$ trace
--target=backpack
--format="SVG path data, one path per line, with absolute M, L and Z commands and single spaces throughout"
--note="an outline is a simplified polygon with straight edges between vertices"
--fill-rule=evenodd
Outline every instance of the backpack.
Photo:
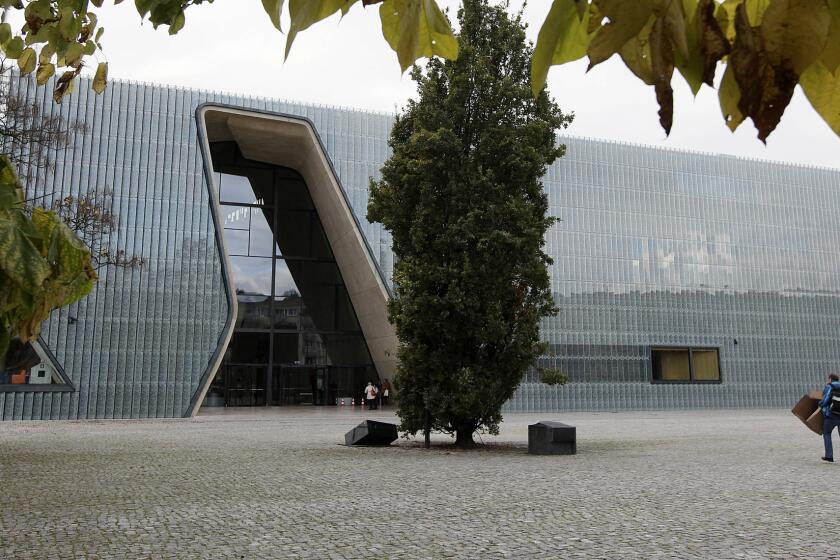
M 828 396 L 828 399 L 826 407 L 829 414 L 836 416 L 840 416 L 840 385 L 836 385 L 832 382 L 832 387 Z

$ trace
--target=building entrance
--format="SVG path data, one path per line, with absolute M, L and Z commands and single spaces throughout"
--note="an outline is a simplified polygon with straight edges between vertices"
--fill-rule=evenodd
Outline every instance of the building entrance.
M 219 372 L 211 387 L 205 405 L 246 406 L 284 405 L 328 405 L 343 397 L 358 397 L 368 380 L 376 380 L 376 373 L 353 307 L 318 215 L 302 177 L 292 170 L 244 159 L 233 141 L 211 144 L 212 159 L 218 185 L 225 245 L 229 255 L 239 308 L 233 335 Z

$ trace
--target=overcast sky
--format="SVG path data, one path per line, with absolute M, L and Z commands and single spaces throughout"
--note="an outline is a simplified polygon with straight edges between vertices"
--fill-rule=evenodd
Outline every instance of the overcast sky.
M 102 41 L 112 77 L 395 113 L 415 91 L 412 81 L 400 72 L 396 57 L 382 37 L 376 7 L 354 6 L 343 20 L 335 16 L 299 34 L 288 61 L 283 61 L 284 36 L 272 27 L 258 0 L 220 0 L 188 9 L 186 27 L 173 38 L 162 28 L 155 32 L 147 22 L 141 27 L 132 1 L 103 9 L 99 22 L 107 29 Z M 553 70 L 549 74 L 549 91 L 566 111 L 575 112 L 576 118 L 568 133 L 576 135 L 840 168 L 840 140 L 820 118 L 798 89 L 780 124 L 764 147 L 749 120 L 733 135 L 723 123 L 715 92 L 705 86 L 695 100 L 681 77 L 675 73 L 675 117 L 671 136 L 666 138 L 659 125 L 653 88 L 642 84 L 616 57 L 587 73 L 585 59 Z M 525 13 L 531 39 L 535 39 L 549 4 L 548 0 L 531 1 Z M 454 8 L 458 1 L 444 0 L 439 4 Z

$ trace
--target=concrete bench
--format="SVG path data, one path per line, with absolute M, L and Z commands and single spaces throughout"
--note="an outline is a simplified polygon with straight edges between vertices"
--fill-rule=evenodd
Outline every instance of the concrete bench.
M 559 422 L 551 421 L 542 421 L 528 426 L 528 454 L 551 455 L 556 454 L 565 455 L 576 454 L 576 427 Z
M 397 425 L 389 423 L 370 420 L 366 420 L 345 434 L 345 444 L 349 446 L 354 445 L 386 446 L 389 445 L 398 438 Z

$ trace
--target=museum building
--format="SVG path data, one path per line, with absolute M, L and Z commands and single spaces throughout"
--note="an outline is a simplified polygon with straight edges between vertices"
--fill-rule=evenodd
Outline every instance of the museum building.
M 366 382 L 394 378 L 397 339 L 386 315 L 393 261 L 388 233 L 365 219 L 369 183 L 390 153 L 387 142 L 394 115 L 112 80 L 104 94 L 95 96 L 86 80 L 59 105 L 52 102 L 50 89 L 23 78 L 12 82 L 12 91 L 39 104 L 44 112 L 86 124 L 50 169 L 35 170 L 26 196 L 46 200 L 108 190 L 119 225 L 111 240 L 115 248 L 144 259 L 142 268 L 104 268 L 95 290 L 83 300 L 53 313 L 30 352 L 32 369 L 0 372 L 0 418 L 8 420 L 192 416 L 210 406 L 335 406 L 359 397 Z M 539 365 L 566 373 L 569 384 L 549 387 L 532 371 L 506 406 L 507 411 L 605 410 L 790 406 L 803 391 L 820 385 L 826 372 L 840 370 L 840 265 L 835 255 L 840 242 L 840 171 L 581 138 L 562 137 L 568 152 L 550 167 L 544 181 L 552 214 L 560 218 L 545 237 L 558 316 L 544 318 L 540 328 L 548 348 Z

